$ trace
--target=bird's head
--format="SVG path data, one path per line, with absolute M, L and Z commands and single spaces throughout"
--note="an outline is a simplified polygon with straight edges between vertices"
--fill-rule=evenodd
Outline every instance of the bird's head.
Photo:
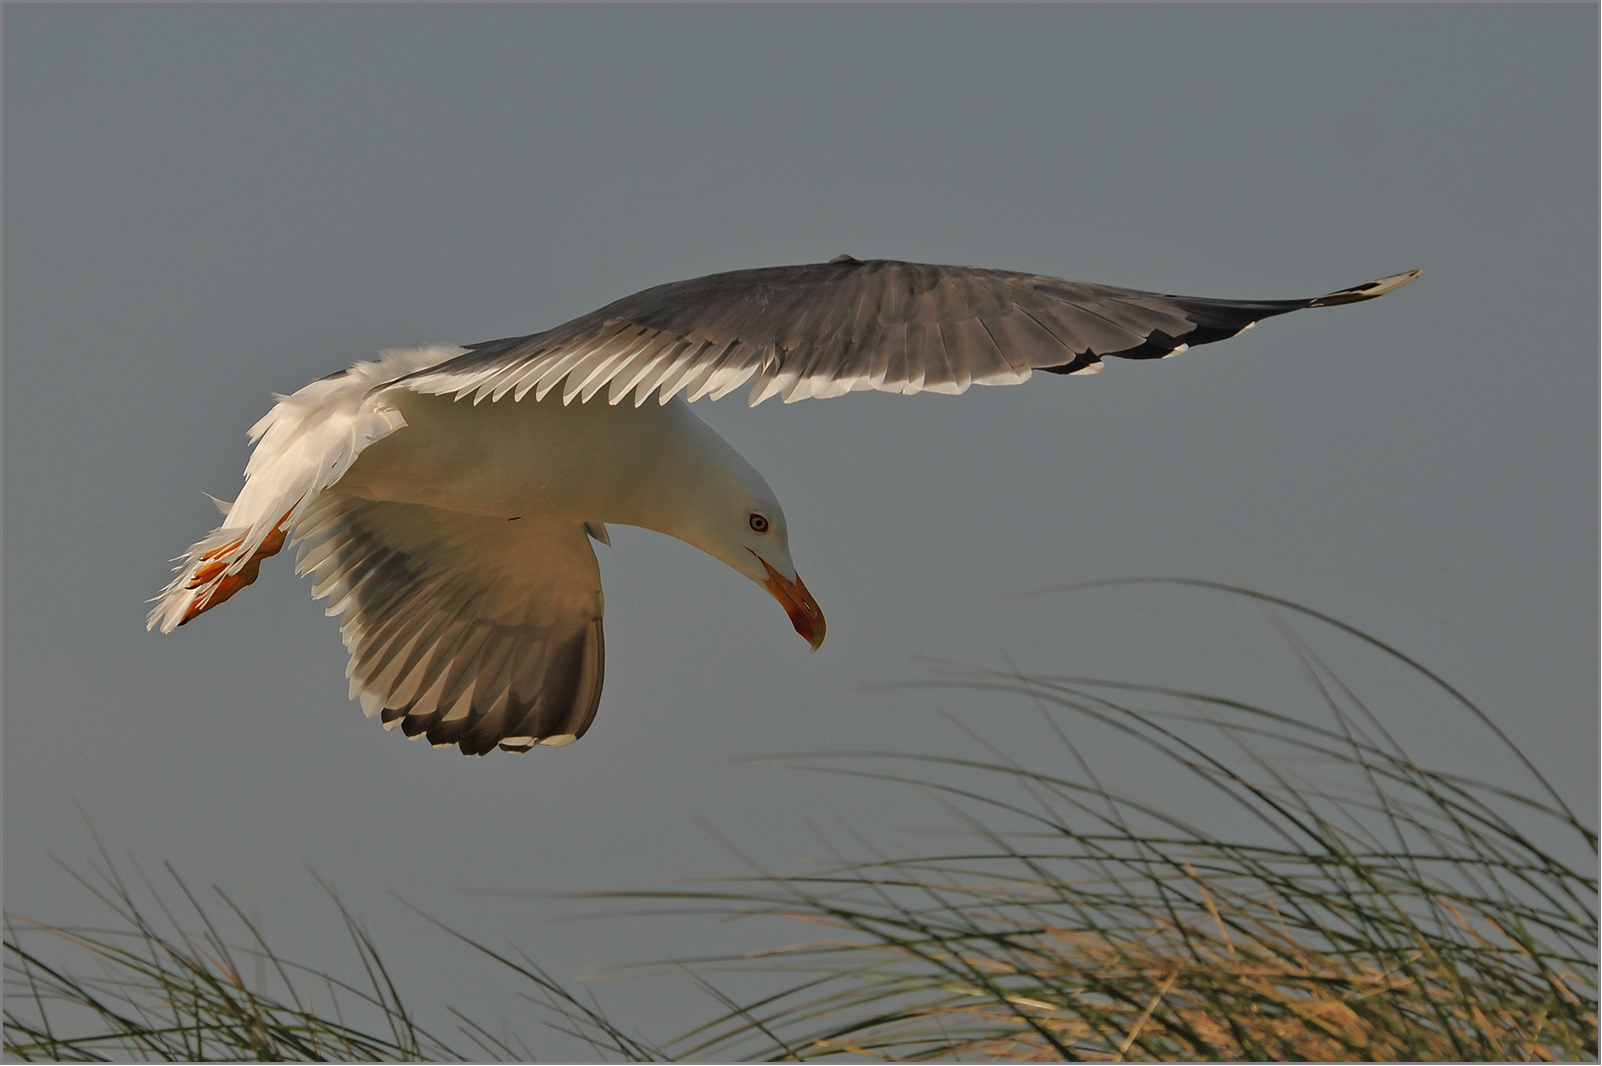
M 814 650 L 821 646 L 826 634 L 826 621 L 816 601 L 799 577 L 791 557 L 785 518 L 775 499 L 751 496 L 741 500 L 724 518 L 726 533 L 718 555 L 731 566 L 768 590 L 786 611 L 796 631 L 806 639 Z
M 688 442 L 677 450 L 677 468 L 657 481 L 663 495 L 658 508 L 664 523 L 653 527 L 694 545 L 764 587 L 785 610 L 797 632 L 816 650 L 823 643 L 827 625 L 819 606 L 798 575 L 791 557 L 786 517 L 767 481 L 718 435 L 681 405 L 665 409 L 680 412 L 679 431 L 685 434 Z
M 703 483 L 700 504 L 689 521 L 673 532 L 765 588 L 784 608 L 796 631 L 816 650 L 824 640 L 827 625 L 818 604 L 799 577 L 791 557 L 785 516 L 772 492 L 754 471 L 749 469 L 749 477 L 715 479 L 719 483 L 712 492 Z

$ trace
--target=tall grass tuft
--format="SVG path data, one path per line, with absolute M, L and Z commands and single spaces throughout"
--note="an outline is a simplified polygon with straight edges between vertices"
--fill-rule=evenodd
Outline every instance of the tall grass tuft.
M 828 754 L 791 763 L 926 791 L 953 816 L 962 845 L 899 855 L 857 838 L 858 854 L 804 875 L 766 873 L 683 889 L 589 896 L 703 914 L 777 917 L 815 930 L 808 942 L 743 956 L 679 962 L 722 1004 L 709 1022 L 663 1048 L 633 1038 L 530 961 L 457 936 L 528 987 L 552 1026 L 587 1041 L 596 1058 L 796 1060 L 856 1056 L 893 1060 L 1571 1060 L 1597 1057 L 1597 838 L 1477 706 L 1419 663 L 1353 627 L 1283 600 L 1207 582 L 1177 582 L 1220 590 L 1265 606 L 1304 670 L 1318 714 L 1176 687 L 957 668 L 931 685 L 977 697 L 992 714 L 1011 702 L 1035 707 L 1055 740 L 1024 764 L 973 739 L 987 754 L 966 759 L 893 752 Z M 114 928 L 51 928 L 8 917 L 5 1052 L 18 1059 L 160 1059 L 439 1060 L 532 1058 L 527 1048 L 459 1017 L 458 1048 L 418 1027 L 357 921 L 340 906 L 364 978 L 346 983 L 285 964 L 224 895 L 245 947 L 233 947 L 177 875 L 189 932 L 153 892 L 165 921 L 158 929 L 108 860 L 91 887 L 115 917 Z M 1483 725 L 1522 776 L 1522 785 L 1494 784 L 1498 775 L 1425 766 L 1409 755 L 1373 711 L 1286 621 L 1287 614 L 1335 628 L 1419 680 L 1458 711 L 1441 729 Z M 29 945 L 41 935 L 99 964 L 92 978 Z M 1130 793 L 1108 750 L 1173 786 Z M 242 974 L 242 960 L 271 969 L 277 996 Z M 1118 744 L 1094 753 L 1085 744 L 1098 730 Z
M 112 924 L 64 927 L 6 916 L 4 1053 L 20 1061 L 106 1061 L 521 1062 L 535 1059 L 527 1045 L 511 1035 L 498 1035 L 452 1008 L 455 1044 L 425 1029 L 404 1002 L 371 937 L 325 882 L 325 889 L 345 926 L 361 976 L 351 981 L 285 960 L 275 952 L 240 908 L 219 889 L 211 909 L 168 867 L 173 887 L 165 895 L 141 876 L 145 893 L 135 892 L 102 846 L 101 865 L 92 877 L 66 869 L 104 905 Z M 597 1006 L 573 995 L 531 961 L 473 944 L 532 988 L 523 995 L 558 1029 L 587 1043 L 597 1057 L 646 1062 L 663 1056 L 614 1027 Z M 72 952 L 72 966 L 58 960 L 63 946 Z M 181 911 L 168 906 L 173 898 L 184 901 Z
M 807 877 L 766 875 L 674 894 L 681 905 L 704 912 L 780 916 L 813 925 L 822 938 L 753 957 L 699 960 L 703 980 L 721 969 L 783 971 L 792 983 L 782 992 L 738 1003 L 670 1049 L 685 1056 L 799 1060 L 854 1054 L 900 1061 L 981 1057 L 1008 1060 L 1571 1060 L 1597 1057 L 1597 878 L 1558 857 L 1560 851 L 1594 865 L 1598 840 L 1475 705 L 1424 667 L 1370 636 L 1297 605 L 1226 586 L 1210 586 L 1269 606 L 1324 709 L 1322 722 L 1206 692 L 1083 678 L 962 669 L 940 685 L 979 693 L 989 714 L 1009 699 L 1033 703 L 1056 734 L 1057 750 L 1040 768 L 995 753 L 972 761 L 897 753 L 834 755 L 802 765 L 920 788 L 938 798 L 965 826 L 966 847 L 944 853 L 892 857 L 859 840 L 868 856 Z M 1527 775 L 1527 789 L 1508 789 L 1414 761 L 1370 709 L 1283 620 L 1286 611 L 1335 626 L 1443 693 L 1462 714 L 1485 725 Z M 1071 738 L 1093 722 L 1117 732 L 1160 774 L 1190 778 L 1210 800 L 1183 811 L 1114 788 Z M 1255 832 L 1209 831 L 1202 807 L 1247 814 Z
M 106 1061 L 114 1057 L 151 1061 L 465 1061 L 461 1055 L 420 1027 L 405 1007 L 371 940 L 351 914 L 334 899 L 366 978 L 360 985 L 301 969 L 278 958 L 240 908 L 219 891 L 220 915 L 212 913 L 169 867 L 174 887 L 167 895 L 184 903 L 176 913 L 146 879 L 146 904 L 101 848 L 103 863 L 93 878 L 68 870 L 105 908 L 112 924 L 63 928 L 6 915 L 6 961 L 5 1054 L 22 1061 Z M 76 970 L 55 959 L 62 946 L 77 948 Z M 232 945 L 220 930 L 220 919 L 241 930 L 242 939 Z M 268 967 L 279 991 L 266 991 Z

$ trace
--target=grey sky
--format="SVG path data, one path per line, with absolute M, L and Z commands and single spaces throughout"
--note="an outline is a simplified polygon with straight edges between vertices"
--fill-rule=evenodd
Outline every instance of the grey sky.
M 249 899 L 284 952 L 341 961 L 307 864 L 332 880 L 390 950 L 409 989 L 535 1033 L 499 980 L 399 907 L 391 891 L 477 935 L 515 940 L 557 972 L 694 950 L 697 933 L 653 923 L 543 924 L 572 907 L 478 892 L 606 889 L 739 869 L 696 818 L 776 867 L 823 853 L 807 826 L 846 822 L 872 835 L 939 820 L 916 798 L 732 761 L 746 755 L 820 749 L 975 750 L 942 709 L 1021 756 L 1036 741 L 1032 712 L 925 693 L 842 692 L 848 686 L 924 676 L 913 655 L 1242 689 L 1295 690 L 1295 667 L 1258 617 L 1201 598 L 1148 591 L 1003 601 L 1004 593 L 1073 581 L 1157 573 L 1240 580 L 1333 613 L 1404 647 L 1488 707 L 1583 812 L 1597 809 L 1598 10 L 1594 7 L 635 7 L 9 6 L 5 12 L 5 907 L 64 921 L 90 913 L 46 856 L 89 857 L 78 803 L 113 848 Z M 840 253 L 993 266 L 1208 297 L 1297 298 L 1420 266 L 1422 280 L 1373 304 L 1298 313 L 1174 360 L 951 397 L 862 395 L 747 411 L 736 398 L 699 409 L 769 480 L 788 512 L 796 563 L 829 617 L 829 642 L 814 656 L 759 589 L 681 543 L 626 528 L 600 553 L 607 601 L 607 691 L 593 731 L 573 748 L 473 760 L 387 735 L 346 700 L 339 633 L 280 558 L 246 594 L 167 639 L 145 634 L 142 616 L 174 556 L 215 521 L 202 491 L 232 497 L 247 453 L 243 432 L 280 393 L 385 347 L 482 340 L 542 329 L 647 285 L 721 270 L 824 259 Z M 1434 706 L 1403 699 L 1390 708 L 1418 754 L 1478 767 L 1477 738 Z M 671 1034 L 676 992 L 614 989 L 620 1014 Z

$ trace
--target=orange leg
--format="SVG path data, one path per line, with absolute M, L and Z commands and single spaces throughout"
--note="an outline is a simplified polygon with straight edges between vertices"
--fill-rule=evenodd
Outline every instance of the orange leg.
M 287 512 L 279 526 L 274 528 L 239 572 L 225 576 L 209 594 L 199 597 L 190 605 L 180 625 L 220 604 L 257 579 L 262 560 L 278 553 L 284 545 L 287 535 L 282 523 L 288 521 Z M 203 556 L 202 563 L 187 587 L 192 590 L 212 582 L 230 564 L 229 556 L 241 547 L 242 539 L 214 549 Z

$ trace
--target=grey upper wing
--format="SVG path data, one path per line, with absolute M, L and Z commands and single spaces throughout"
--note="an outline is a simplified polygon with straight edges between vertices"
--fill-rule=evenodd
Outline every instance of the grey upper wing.
M 418 391 L 497 399 L 509 392 L 519 399 L 532 388 L 539 399 L 561 384 L 563 400 L 588 399 L 605 387 L 614 405 L 632 390 L 637 405 L 655 393 L 663 403 L 683 389 L 691 401 L 707 394 L 716 399 L 750 380 L 752 405 L 777 394 L 788 402 L 861 390 L 963 392 L 972 384 L 1015 384 L 1037 369 L 1066 374 L 1099 371 L 1104 358 L 1159 359 L 1193 346 L 1232 337 L 1262 319 L 1304 308 L 1373 299 L 1415 279 L 1417 270 L 1310 299 L 1265 301 L 1220 300 L 1161 294 L 1007 271 L 880 260 L 860 261 L 843 256 L 829 263 L 738 271 L 661 285 L 627 297 L 543 333 L 471 345 L 465 354 L 400 381 Z

